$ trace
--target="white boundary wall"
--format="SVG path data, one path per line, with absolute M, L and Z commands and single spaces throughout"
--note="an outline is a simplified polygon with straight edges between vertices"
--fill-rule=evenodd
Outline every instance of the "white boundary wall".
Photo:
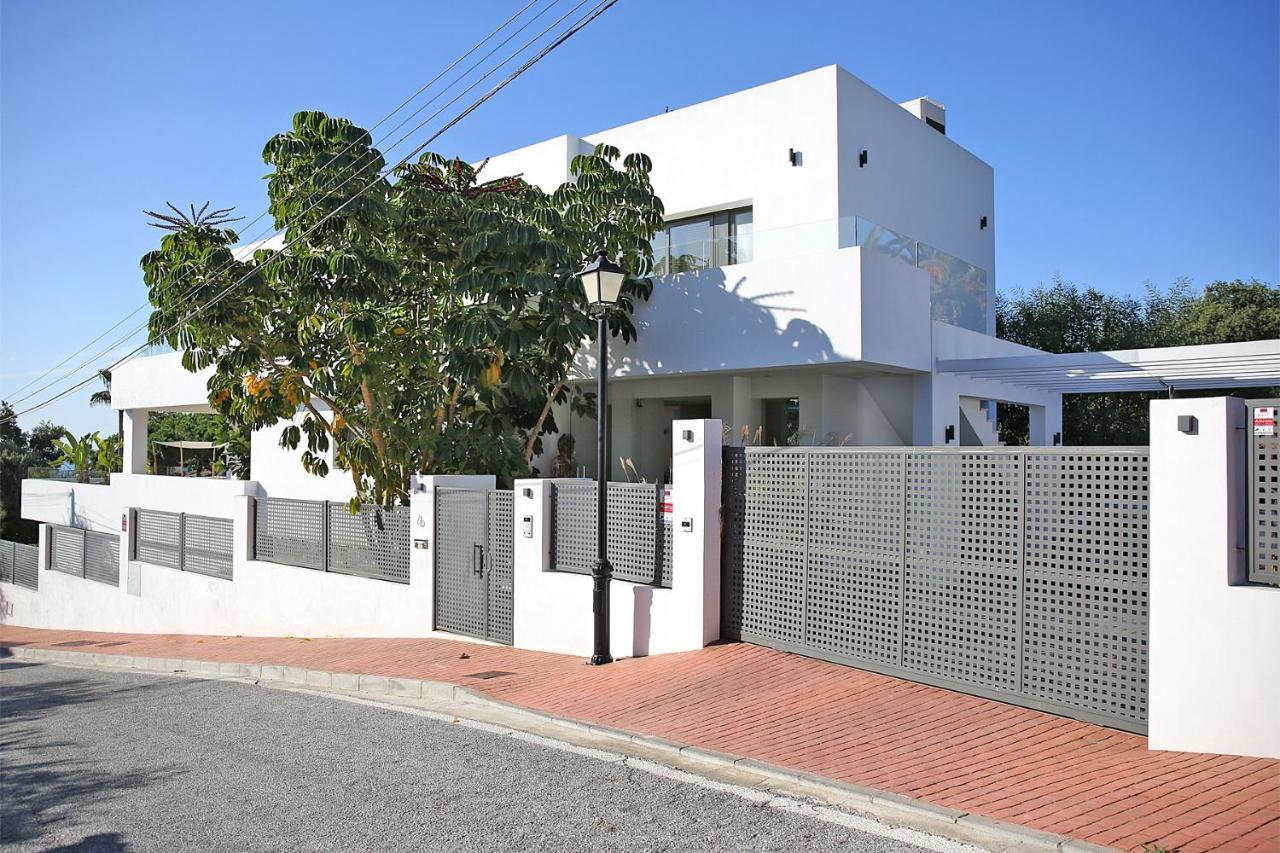
M 1149 744 L 1151 748 L 1280 758 L 1280 589 L 1244 583 L 1247 537 L 1247 440 L 1245 403 L 1233 398 L 1152 400 L 1150 456 L 1150 598 Z M 1197 421 L 1194 433 L 1180 433 L 1177 423 L 1179 415 L 1192 415 Z
M 23 481 L 25 517 L 50 524 L 66 524 L 120 535 L 120 581 L 116 587 L 48 569 L 48 528 L 42 526 L 40 588 L 36 591 L 0 583 L 0 623 L 42 628 L 119 632 L 295 636 L 434 637 L 435 488 L 494 489 L 493 475 L 414 477 L 410 502 L 410 581 L 408 585 L 252 560 L 252 498 L 261 492 L 256 482 L 116 474 L 109 486 L 30 480 Z M 719 505 L 721 422 L 696 420 L 675 422 L 673 588 L 662 589 L 615 580 L 612 585 L 613 654 L 622 657 L 698 648 L 719 638 Z M 515 646 L 589 657 L 592 645 L 591 580 L 588 576 L 550 571 L 550 509 L 548 480 L 521 480 L 516 484 L 514 594 Z M 129 560 L 129 536 L 121 531 L 120 519 L 131 507 L 232 518 L 234 541 L 232 581 Z M 534 536 L 522 536 L 522 518 L 533 514 Z M 689 530 L 681 532 L 680 519 L 689 519 Z

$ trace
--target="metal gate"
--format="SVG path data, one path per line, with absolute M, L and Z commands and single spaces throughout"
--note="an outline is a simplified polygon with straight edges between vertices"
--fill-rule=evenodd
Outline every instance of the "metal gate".
M 1277 415 L 1280 411 L 1280 400 L 1255 400 L 1248 403 L 1249 479 L 1249 566 L 1248 577 L 1251 582 L 1280 585 L 1280 427 L 1277 423 Z
M 1146 448 L 941 449 L 921 448 L 726 448 L 724 475 L 723 631 L 726 636 L 1138 732 L 1146 729 L 1148 626 L 1148 457 Z
M 477 490 L 440 487 L 435 492 L 436 532 L 434 602 L 435 625 L 439 629 L 509 644 L 513 642 L 513 492 L 509 490 Z

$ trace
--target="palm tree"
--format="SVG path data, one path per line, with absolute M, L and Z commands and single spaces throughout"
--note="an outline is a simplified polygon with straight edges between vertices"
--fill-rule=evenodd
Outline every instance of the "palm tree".
M 110 406 L 112 401 L 111 389 L 112 377 L 110 369 L 101 369 L 96 372 L 104 388 L 93 393 L 89 401 L 91 406 Z M 123 439 L 123 409 L 117 412 L 118 418 L 118 427 L 117 434 L 121 443 Z

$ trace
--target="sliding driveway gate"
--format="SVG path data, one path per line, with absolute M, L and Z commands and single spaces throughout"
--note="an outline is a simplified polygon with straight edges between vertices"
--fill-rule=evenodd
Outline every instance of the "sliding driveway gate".
M 1148 454 L 1146 448 L 947 449 L 797 448 L 726 448 L 724 475 L 723 629 L 726 636 L 1138 732 L 1146 730 L 1148 637 Z
M 437 487 L 435 494 L 436 531 L 434 605 L 435 626 L 439 629 L 507 644 L 513 643 L 513 492 L 509 490 L 483 490 Z

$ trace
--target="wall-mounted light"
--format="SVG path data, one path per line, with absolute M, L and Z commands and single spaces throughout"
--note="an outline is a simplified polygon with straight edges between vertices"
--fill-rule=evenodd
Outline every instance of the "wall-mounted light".
M 1054 432 L 1052 440 L 1054 446 L 1060 446 L 1062 443 L 1062 432 Z
M 682 437 L 685 442 L 690 443 L 694 442 L 694 434 L 692 430 L 686 430 L 688 429 L 682 431 Z
M 1179 432 L 1190 435 L 1194 435 L 1198 434 L 1198 419 L 1192 415 L 1179 415 L 1177 418 L 1177 428 Z
M 944 433 L 944 441 L 948 444 L 955 440 L 955 425 L 946 425 Z
M 533 489 L 529 487 L 522 487 L 522 494 L 524 498 L 528 499 L 533 497 Z
M 860 169 L 864 167 L 868 164 L 868 152 L 865 148 L 859 152 L 859 158 L 858 160 Z
M 791 147 L 788 156 L 789 162 L 792 167 L 803 166 L 803 153 Z
M 980 219 L 980 230 L 986 229 L 988 225 L 988 217 L 984 214 Z

